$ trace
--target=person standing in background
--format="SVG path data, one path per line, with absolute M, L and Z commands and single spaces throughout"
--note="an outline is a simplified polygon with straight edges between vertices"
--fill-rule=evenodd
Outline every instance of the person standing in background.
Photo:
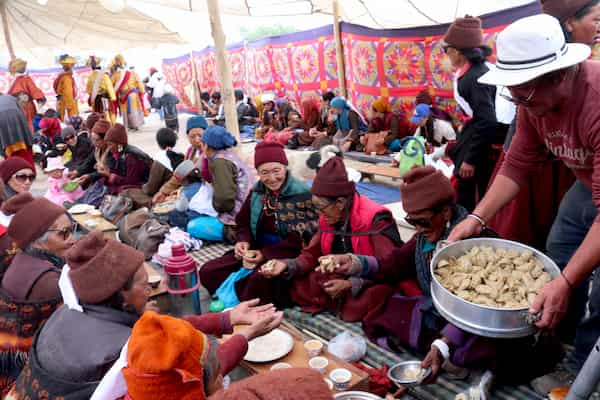
M 63 67 L 63 72 L 58 75 L 54 82 L 53 87 L 57 97 L 57 110 L 61 121 L 66 121 L 70 117 L 79 115 L 77 99 L 77 87 L 73 75 L 73 68 L 76 63 L 76 59 L 66 54 L 59 56 L 59 63 Z
M 134 71 L 126 70 L 126 63 L 124 57 L 120 54 L 115 57 L 113 62 L 114 68 L 111 78 L 116 92 L 118 105 L 120 112 L 124 120 L 124 124 L 128 129 L 137 130 L 144 124 L 144 109 L 143 100 L 144 88 L 137 75 Z
M 111 112 L 110 105 L 116 102 L 116 96 L 112 81 L 105 70 L 104 72 L 101 67 L 101 58 L 100 58 L 93 55 L 88 58 L 86 65 L 93 69 L 87 81 L 86 91 L 89 95 L 88 104 L 92 107 L 93 111 L 103 114 L 107 120 L 110 120 L 114 125 L 116 117 L 116 109 Z
M 38 105 L 42 106 L 46 101 L 44 94 L 36 85 L 31 77 L 27 74 L 26 74 L 27 62 L 21 59 L 17 58 L 11 61 L 9 65 L 9 72 L 16 77 L 7 93 L 17 98 L 17 102 L 22 109 L 29 124 L 29 128 L 33 133 L 33 119 L 37 113 L 37 109 L 34 101 L 37 101 Z

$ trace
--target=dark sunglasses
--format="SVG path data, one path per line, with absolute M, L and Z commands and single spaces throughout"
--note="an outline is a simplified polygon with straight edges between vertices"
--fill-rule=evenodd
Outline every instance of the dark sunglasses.
M 36 176 L 35 174 L 17 174 L 14 176 L 17 181 L 22 182 L 28 181 L 32 182 L 35 180 Z
M 412 226 L 416 227 L 419 226 L 425 228 L 430 228 L 432 223 L 431 219 L 433 218 L 420 218 L 416 219 L 412 218 L 408 217 L 405 217 L 405 221 Z
M 449 45 L 443 45 L 442 48 L 443 52 L 447 54 L 449 49 L 454 48 L 453 46 Z
M 405 217 L 405 221 L 412 226 L 416 227 L 419 226 L 426 229 L 431 227 L 432 223 L 432 219 L 437 215 L 444 209 L 442 208 L 437 207 L 433 209 L 432 208 L 433 214 L 431 217 L 427 218 L 414 218 L 408 217 L 410 216 Z
M 67 240 L 70 236 L 72 236 L 74 232 L 76 229 L 76 225 L 72 225 L 61 229 L 51 229 L 47 231 L 50 232 L 54 232 L 58 233 L 61 236 L 63 240 Z

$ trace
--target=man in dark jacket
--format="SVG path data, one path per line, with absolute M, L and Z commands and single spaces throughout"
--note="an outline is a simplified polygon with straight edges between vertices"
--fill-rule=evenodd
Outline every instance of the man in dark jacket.
M 78 136 L 75 131 L 74 128 L 69 126 L 62 130 L 62 138 L 67 147 L 70 151 L 72 155 L 70 161 L 65 164 L 70 172 L 76 172 L 78 177 L 88 173 L 93 172 L 93 167 L 95 163 L 93 148 L 93 146 L 89 139 L 84 135 Z

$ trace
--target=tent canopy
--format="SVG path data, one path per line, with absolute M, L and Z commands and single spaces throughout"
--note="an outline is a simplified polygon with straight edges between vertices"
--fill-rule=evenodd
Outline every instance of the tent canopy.
M 447 23 L 453 21 L 456 16 L 468 15 L 481 15 L 527 4 L 533 0 L 396 0 L 392 1 L 378 0 L 340 0 L 341 16 L 344 21 L 373 28 L 386 29 L 411 27 Z M 220 0 L 221 13 L 225 15 L 246 16 L 282 16 L 305 15 L 332 15 L 332 0 Z M 143 3 L 160 5 L 205 14 L 207 14 L 206 0 L 138 0 Z
M 155 45 L 166 43 L 179 44 L 184 42 L 178 34 L 171 32 L 160 22 L 131 7 L 126 7 L 118 13 L 112 13 L 97 0 L 49 0 L 47 5 L 41 5 L 35 0 L 0 0 L 0 8 L 4 2 L 6 16 L 8 29 L 16 55 L 23 58 L 44 59 L 48 64 L 48 49 L 55 49 L 57 54 L 50 54 L 57 57 L 59 49 L 103 51 L 101 50 L 122 51 L 132 47 Z

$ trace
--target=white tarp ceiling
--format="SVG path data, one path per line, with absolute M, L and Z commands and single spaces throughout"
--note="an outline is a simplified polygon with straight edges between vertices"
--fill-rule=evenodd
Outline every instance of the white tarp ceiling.
M 49 50 L 57 52 L 63 49 L 86 51 L 123 51 L 132 47 L 155 45 L 165 43 L 176 44 L 184 42 L 177 33 L 172 33 L 160 22 L 131 7 L 126 7 L 118 13 L 113 13 L 100 4 L 99 0 L 48 0 L 47 5 L 41 5 L 35 0 L 0 0 L 0 3 L 5 2 L 8 27 L 16 55 L 26 59 L 43 59 L 49 66 L 49 56 L 54 57 L 59 54 L 49 54 Z M 3 36 L 0 47 L 6 55 L 6 45 Z
M 399 28 L 439 24 L 451 22 L 457 16 L 468 15 L 481 15 L 530 3 L 533 0 L 378 0 L 339 0 L 341 15 L 344 21 L 375 28 Z M 219 0 L 221 12 L 226 15 L 249 16 L 284 16 L 318 14 L 332 15 L 332 0 Z M 138 3 L 155 4 L 205 14 L 207 10 L 205 0 L 139 0 Z

